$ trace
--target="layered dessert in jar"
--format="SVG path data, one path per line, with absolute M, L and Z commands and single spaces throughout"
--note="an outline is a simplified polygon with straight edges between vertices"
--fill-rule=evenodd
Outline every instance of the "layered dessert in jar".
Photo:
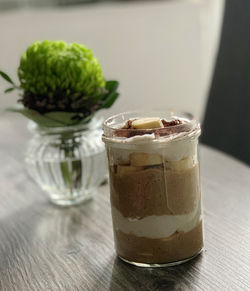
M 126 261 L 139 266 L 151 266 L 174 265 L 185 261 L 197 255 L 203 247 L 203 239 L 201 209 L 201 199 L 199 169 L 199 164 L 197 152 L 198 138 L 200 134 L 200 125 L 191 115 L 172 112 L 161 112 L 141 112 L 123 113 L 105 120 L 103 139 L 106 144 L 107 153 L 109 162 L 110 184 L 110 193 L 115 245 L 118 256 Z

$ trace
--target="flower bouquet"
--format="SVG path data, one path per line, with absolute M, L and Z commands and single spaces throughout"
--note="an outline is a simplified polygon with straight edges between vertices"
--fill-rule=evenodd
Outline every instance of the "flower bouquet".
M 48 192 L 52 202 L 62 205 L 70 205 L 79 203 L 91 197 L 93 191 L 102 181 L 106 166 L 103 146 L 100 138 L 101 130 L 94 116 L 98 110 L 109 108 L 114 103 L 118 96 L 118 82 L 105 80 L 100 65 L 90 49 L 81 44 L 75 43 L 68 44 L 62 41 L 38 41 L 29 46 L 21 58 L 18 70 L 19 85 L 15 84 L 7 74 L 0 70 L 0 74 L 11 86 L 5 90 L 5 94 L 17 89 L 20 97 L 17 104 L 6 109 L 9 111 L 21 113 L 34 122 L 32 126 L 33 135 L 26 152 L 26 162 L 29 173 L 42 188 Z

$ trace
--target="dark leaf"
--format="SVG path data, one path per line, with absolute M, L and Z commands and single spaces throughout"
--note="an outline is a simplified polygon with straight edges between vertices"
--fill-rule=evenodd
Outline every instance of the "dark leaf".
M 115 92 L 110 93 L 112 94 L 107 95 L 101 107 L 102 108 L 107 108 L 111 107 L 119 95 L 119 93 Z
M 109 92 L 111 92 L 116 91 L 119 85 L 119 82 L 118 81 L 110 80 L 111 81 L 106 81 L 106 84 L 105 89 Z
M 6 93 L 13 91 L 15 88 L 13 87 L 9 87 L 11 88 L 8 88 L 3 92 Z
M 80 122 L 76 124 L 87 124 L 93 117 L 93 115 L 90 115 L 82 119 L 80 120 L 82 121 L 78 121 Z
M 106 81 L 106 85 L 105 89 L 109 92 L 103 95 L 100 99 L 102 103 L 99 109 L 106 108 L 107 108 L 111 107 L 119 95 L 116 91 L 119 85 L 119 82 L 115 81 L 111 80 L 113 81 Z
M 75 112 L 77 113 L 65 112 L 52 112 L 44 114 L 40 114 L 38 111 L 28 109 L 23 106 L 19 104 L 16 105 L 8 108 L 7 107 L 7 111 L 16 112 L 21 113 L 22 114 L 36 123 L 40 126 L 43 127 L 57 127 L 70 126 L 87 123 L 94 116 L 90 115 L 82 119 L 74 119 L 74 117 L 81 114 L 82 113 Z
M 17 104 L 17 105 L 7 108 L 7 111 L 16 112 L 21 113 L 22 114 L 36 123 L 40 126 L 43 127 L 55 127 L 64 126 L 64 124 L 60 122 L 53 120 L 45 116 L 34 110 L 31 110 L 26 108 L 21 105 Z
M 51 112 L 43 114 L 43 116 L 48 118 L 57 122 L 59 122 L 67 126 L 78 124 L 78 120 L 74 118 L 77 114 L 78 113 L 62 112 L 58 112 L 54 111 L 56 112 Z
M 106 84 L 104 92 L 103 92 L 97 96 L 89 98 L 85 104 L 85 107 L 90 108 L 97 104 L 99 104 L 102 100 L 102 102 L 107 99 L 108 96 L 112 93 L 116 91 L 119 85 L 119 83 L 120 82 L 111 80 L 112 81 L 106 81 Z
M 8 75 L 2 71 L 0 71 L 0 74 L 2 77 L 3 78 L 8 82 L 14 85 L 14 83 Z

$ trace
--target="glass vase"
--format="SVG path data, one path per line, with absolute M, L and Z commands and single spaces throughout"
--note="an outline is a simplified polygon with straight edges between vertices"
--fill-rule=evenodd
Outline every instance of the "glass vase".
M 107 172 L 105 149 L 101 139 L 102 132 L 101 128 L 102 120 L 94 117 L 91 122 L 85 125 L 72 126 L 68 127 L 48 128 L 42 128 L 30 121 L 28 127 L 32 134 L 32 137 L 28 143 L 25 155 L 25 161 L 27 168 L 29 174 L 38 184 L 42 189 L 48 193 L 50 201 L 56 205 L 67 206 L 79 204 L 92 198 L 97 188 L 106 178 Z

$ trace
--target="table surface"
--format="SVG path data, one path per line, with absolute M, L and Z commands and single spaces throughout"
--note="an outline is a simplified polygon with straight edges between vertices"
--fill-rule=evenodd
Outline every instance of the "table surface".
M 100 187 L 97 196 L 93 201 L 81 206 L 69 208 L 61 208 L 51 205 L 48 201 L 46 196 L 27 175 L 24 169 L 21 157 L 21 151 L 28 136 L 23 123 L 17 119 L 13 121 L 7 117 L 3 117 L 0 123 L 0 157 L 1 161 L 0 178 L 0 290 L 120 290 L 250 290 L 250 168 L 232 158 L 221 153 L 203 146 L 201 148 L 201 176 L 204 205 L 205 237 L 205 248 L 202 254 L 195 259 L 182 265 L 174 267 L 155 269 L 138 268 L 127 264 L 117 259 L 114 252 L 112 228 L 110 213 L 108 185 Z

